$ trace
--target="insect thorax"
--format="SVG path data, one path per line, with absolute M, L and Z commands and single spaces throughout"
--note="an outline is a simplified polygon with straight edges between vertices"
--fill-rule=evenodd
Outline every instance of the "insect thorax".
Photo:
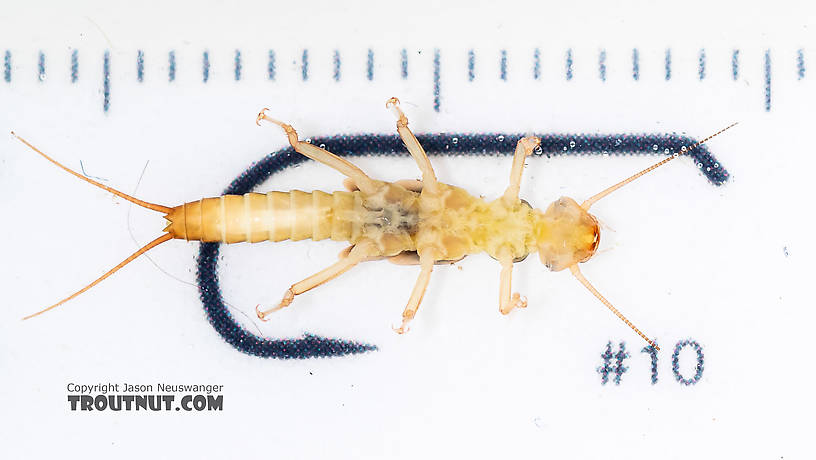
M 536 250 L 534 232 L 536 214 L 528 204 L 521 202 L 507 204 L 502 198 L 489 202 L 471 195 L 463 189 L 445 184 L 439 184 L 441 190 L 436 196 L 423 193 L 420 199 L 420 212 L 419 229 L 416 236 L 418 251 L 430 246 L 437 251 L 437 259 L 455 260 L 467 255 L 485 252 L 496 259 L 506 254 L 515 259 L 519 259 Z

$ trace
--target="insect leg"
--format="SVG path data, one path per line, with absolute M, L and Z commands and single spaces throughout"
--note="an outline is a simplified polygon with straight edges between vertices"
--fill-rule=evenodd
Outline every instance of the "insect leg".
M 524 137 L 518 141 L 515 152 L 511 171 L 509 184 L 503 196 L 504 200 L 509 203 L 516 203 L 519 199 L 519 191 L 526 157 L 531 155 L 536 148 L 540 145 L 540 139 L 536 137 Z
M 412 292 L 407 305 L 402 314 L 402 325 L 398 328 L 393 329 L 400 334 L 407 332 L 407 325 L 414 317 L 419 307 L 427 287 L 434 264 L 434 258 L 429 254 L 431 253 L 427 251 L 420 254 L 420 261 L 421 271 Z
M 376 181 L 367 176 L 362 170 L 352 163 L 326 150 L 314 145 L 299 140 L 296 130 L 290 125 L 267 116 L 265 113 L 268 109 L 264 108 L 257 116 L 256 123 L 260 125 L 260 121 L 264 120 L 280 126 L 286 133 L 289 141 L 293 148 L 299 153 L 309 158 L 322 163 L 338 171 L 354 181 L 355 185 L 361 190 L 366 193 L 374 193 L 378 187 Z
M 331 280 L 344 273 L 356 265 L 377 253 L 377 246 L 368 241 L 362 241 L 353 247 L 347 256 L 343 257 L 342 252 L 340 260 L 327 268 L 303 280 L 292 285 L 284 295 L 282 300 L 277 306 L 264 311 L 260 310 L 259 306 L 256 306 L 256 312 L 259 318 L 263 320 L 271 313 L 279 310 L 290 305 L 294 299 L 295 296 L 303 293 Z
M 437 191 L 437 180 L 432 166 L 423 148 L 412 132 L 408 127 L 408 119 L 399 107 L 399 101 L 396 97 L 392 97 L 386 102 L 386 107 L 393 109 L 398 118 L 397 123 L 397 130 L 406 147 L 416 162 L 422 174 L 422 180 L 424 188 L 433 193 Z
M 500 302 L 500 312 L 505 315 L 510 313 L 515 308 L 527 308 L 527 299 L 520 296 L 520 293 L 513 293 L 511 297 L 512 285 L 512 281 L 513 259 L 510 255 L 500 258 L 501 268 L 499 304 Z

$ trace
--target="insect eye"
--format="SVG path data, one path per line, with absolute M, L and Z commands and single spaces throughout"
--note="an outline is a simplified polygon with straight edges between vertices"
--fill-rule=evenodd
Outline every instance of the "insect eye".
M 600 237 L 599 226 L 596 224 L 594 227 L 594 237 L 590 250 L 590 252 L 594 254 L 596 251 L 599 245 L 600 241 Z

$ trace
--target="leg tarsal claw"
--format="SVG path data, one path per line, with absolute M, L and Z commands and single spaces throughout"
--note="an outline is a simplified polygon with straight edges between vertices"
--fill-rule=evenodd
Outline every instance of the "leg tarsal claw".
M 295 131 L 291 125 L 270 117 L 266 115 L 267 107 L 261 110 L 256 118 L 256 123 L 259 127 L 261 121 L 267 121 L 271 123 L 275 124 L 281 127 L 288 135 L 292 135 Z M 297 139 L 296 134 L 294 139 Z
M 407 118 L 404 113 L 399 107 L 400 103 L 399 99 L 395 97 L 391 97 L 386 103 L 386 108 L 391 109 L 394 113 L 397 118 L 397 124 L 398 128 L 403 128 L 407 126 L 408 122 Z
M 500 312 L 504 315 L 506 315 L 516 308 L 526 308 L 528 304 L 527 298 L 522 296 L 518 293 L 513 293 L 512 297 L 506 305 L 501 305 Z
M 513 305 L 514 303 L 514 308 L 526 308 L 528 304 L 527 297 L 525 296 L 522 297 L 519 293 L 514 293 L 512 297 Z
M 268 316 L 268 312 L 263 312 L 265 311 L 260 310 L 260 304 L 257 304 L 255 308 L 257 317 L 261 320 L 265 322 L 270 320 L 266 317 Z
M 259 310 L 260 305 L 256 306 L 256 313 L 259 319 L 264 321 L 268 321 L 267 316 L 288 306 L 291 304 L 295 296 L 294 290 L 288 289 L 280 303 L 277 306 L 264 311 Z
M 411 320 L 409 319 L 403 319 L 402 323 L 400 327 L 396 327 L 392 326 L 392 328 L 396 333 L 401 335 L 404 334 L 410 330 L 411 329 L 407 327 L 407 323 Z
M 263 108 L 259 113 L 256 118 L 256 125 L 260 126 L 260 121 L 266 118 L 266 111 L 270 110 L 267 108 Z
M 390 97 L 386 103 L 386 108 L 391 108 L 399 105 L 400 103 L 399 99 L 396 97 Z

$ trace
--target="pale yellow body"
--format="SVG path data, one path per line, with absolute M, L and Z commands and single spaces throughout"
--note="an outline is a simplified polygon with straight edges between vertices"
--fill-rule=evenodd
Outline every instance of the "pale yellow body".
M 398 264 L 420 266 L 420 272 L 402 315 L 402 324 L 396 332 L 403 333 L 417 312 L 435 264 L 460 260 L 468 255 L 485 252 L 500 263 L 499 310 L 504 314 L 527 305 L 526 299 L 511 291 L 512 264 L 537 251 L 543 263 L 553 272 L 567 269 L 616 315 L 652 345 L 650 340 L 624 317 L 581 275 L 577 264 L 591 258 L 599 244 L 599 222 L 587 212 L 591 204 L 612 191 L 670 160 L 666 160 L 589 199 L 580 205 L 570 198 L 561 197 L 543 211 L 533 208 L 518 196 L 525 159 L 539 146 L 539 138 L 527 137 L 518 140 L 506 192 L 492 202 L 471 195 L 463 189 L 439 182 L 424 150 L 408 127 L 408 122 L 395 97 L 386 104 L 397 114 L 397 131 L 422 174 L 422 180 L 390 183 L 372 179 L 352 163 L 308 142 L 300 141 L 291 125 L 266 117 L 264 108 L 257 119 L 271 122 L 282 127 L 295 151 L 332 168 L 346 176 L 349 190 L 331 193 L 294 191 L 227 195 L 190 202 L 174 207 L 144 202 L 70 170 L 20 138 L 27 145 L 59 167 L 79 178 L 146 208 L 163 213 L 169 222 L 163 235 L 155 239 L 87 286 L 61 301 L 26 318 L 48 311 L 83 293 L 150 249 L 172 239 L 228 243 L 311 239 L 345 241 L 351 245 L 334 264 L 290 286 L 277 306 L 265 311 L 257 310 L 259 318 L 266 319 L 270 313 L 290 305 L 295 297 L 336 277 L 363 261 L 385 257 Z
M 407 118 L 397 106 L 398 100 L 392 99 L 388 102 L 398 115 L 397 130 L 421 172 L 422 181 L 390 183 L 372 179 L 352 163 L 326 150 L 299 140 L 296 131 L 290 125 L 259 114 L 258 121 L 265 120 L 281 126 L 295 151 L 333 168 L 347 177 L 347 192 L 288 192 L 252 193 L 208 198 L 170 208 L 165 217 L 171 222 L 165 229 L 168 238 L 227 243 L 313 239 L 330 239 L 350 242 L 350 247 L 335 264 L 291 286 L 277 306 L 257 314 L 263 320 L 270 313 L 290 305 L 295 297 L 336 277 L 363 261 L 385 257 L 398 264 L 420 265 L 420 273 L 403 314 L 403 322 L 398 332 L 405 332 L 407 323 L 413 318 L 421 302 L 435 264 L 460 260 L 468 255 L 484 252 L 501 263 L 499 309 L 505 315 L 515 308 L 524 308 L 528 303 L 517 293 L 511 293 L 512 265 L 532 252 L 539 252 L 542 260 L 551 270 L 562 270 L 588 259 L 596 250 L 599 238 L 597 221 L 572 199 L 562 198 L 552 204 L 545 212 L 533 209 L 518 197 L 524 161 L 540 143 L 537 137 L 519 139 L 514 157 L 508 188 L 500 198 L 490 201 L 471 195 L 463 189 L 439 182 L 422 147 L 407 126 Z
M 363 240 L 375 242 L 377 249 L 375 256 L 394 256 L 404 252 L 433 251 L 437 260 L 457 260 L 471 254 L 485 252 L 496 259 L 507 253 L 516 260 L 538 250 L 535 234 L 543 229 L 543 215 L 521 201 L 509 204 L 501 198 L 490 202 L 471 195 L 461 188 L 439 183 L 439 193 L 434 194 L 411 191 L 398 184 L 380 182 L 375 194 L 368 194 L 361 191 L 338 191 L 331 194 L 319 191 L 307 193 L 302 191 L 255 193 L 207 198 L 175 207 L 166 217 L 171 222 L 165 230 L 177 239 L 227 243 L 293 240 L 307 239 L 345 241 L 354 245 Z

